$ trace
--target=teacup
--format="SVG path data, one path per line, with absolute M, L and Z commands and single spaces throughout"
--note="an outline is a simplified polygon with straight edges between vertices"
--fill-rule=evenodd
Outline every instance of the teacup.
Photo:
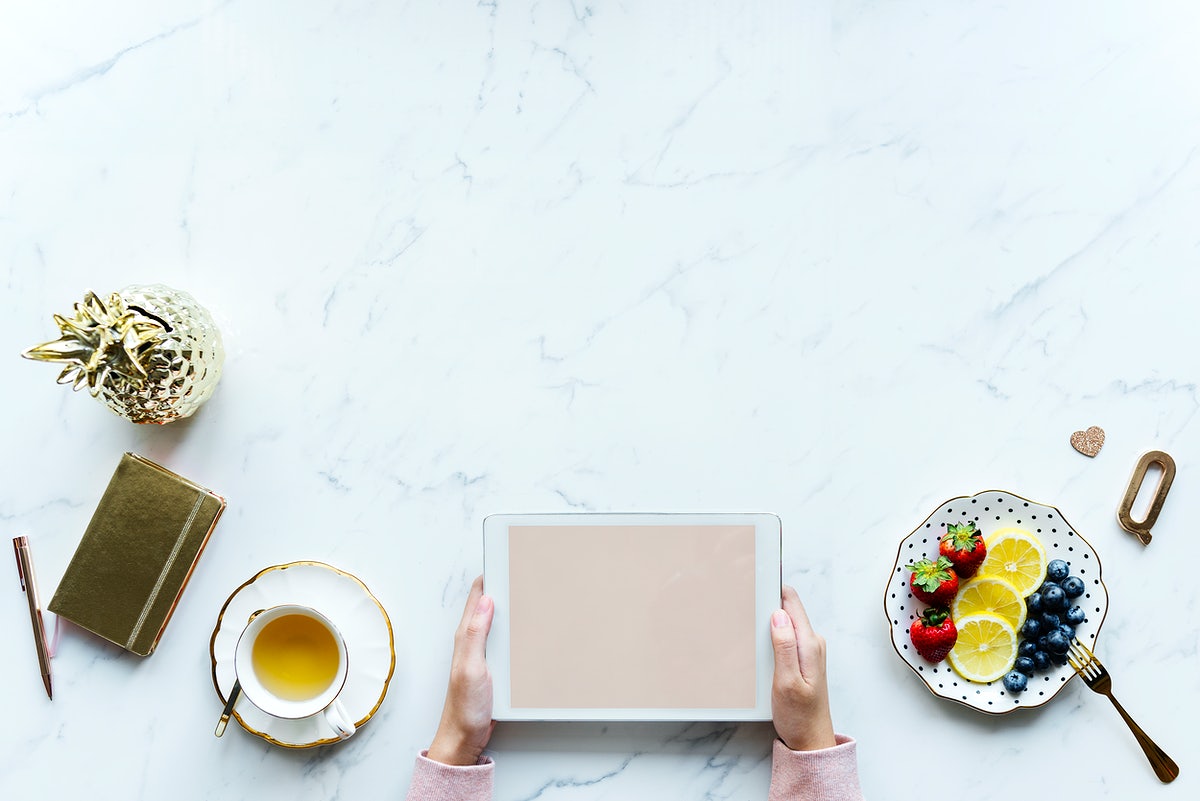
M 243 694 L 263 712 L 279 718 L 296 719 L 322 714 L 341 739 L 349 738 L 356 730 L 339 697 L 348 673 L 348 656 L 344 638 L 330 620 L 316 610 L 306 606 L 287 604 L 272 607 L 253 615 L 240 637 L 234 654 L 234 669 Z

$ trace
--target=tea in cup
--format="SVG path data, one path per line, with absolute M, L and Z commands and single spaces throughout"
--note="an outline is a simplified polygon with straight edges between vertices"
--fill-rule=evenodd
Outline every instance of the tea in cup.
M 297 605 L 280 605 L 261 611 L 251 618 L 238 641 L 234 657 L 234 669 L 243 692 L 252 703 L 264 712 L 279 718 L 296 719 L 321 714 L 342 740 L 351 736 L 356 730 L 339 697 L 348 673 L 348 657 L 344 639 L 337 629 L 324 615 L 309 607 Z

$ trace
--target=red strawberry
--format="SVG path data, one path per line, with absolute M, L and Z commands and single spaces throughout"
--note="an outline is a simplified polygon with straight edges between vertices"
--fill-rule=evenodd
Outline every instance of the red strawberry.
M 925 558 L 911 565 L 910 589 L 918 599 L 933 606 L 948 607 L 953 600 L 957 592 L 959 581 L 952 564 L 946 557 L 940 555 L 935 563 Z
M 928 661 L 935 663 L 943 661 L 956 643 L 957 637 L 956 626 L 946 610 L 936 609 L 927 609 L 919 619 L 913 622 L 910 628 L 910 638 L 918 654 Z
M 956 572 L 960 578 L 969 578 L 975 574 L 985 557 L 987 551 L 981 533 L 972 521 L 964 524 L 949 524 L 939 544 L 939 553 L 952 563 Z

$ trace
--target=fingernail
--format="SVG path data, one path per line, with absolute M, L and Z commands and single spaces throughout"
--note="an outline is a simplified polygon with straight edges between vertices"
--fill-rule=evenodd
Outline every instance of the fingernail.
M 490 596 L 482 595 L 477 603 L 475 613 L 486 613 L 491 607 L 493 602 Z
M 783 610 L 776 610 L 773 614 L 771 620 L 773 627 L 784 627 L 790 624 L 790 616 Z

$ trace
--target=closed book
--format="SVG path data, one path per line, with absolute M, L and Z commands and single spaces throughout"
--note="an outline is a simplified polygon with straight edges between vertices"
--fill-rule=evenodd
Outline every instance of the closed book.
M 225 499 L 139 455 L 126 452 L 121 459 L 49 604 L 50 611 L 136 654 L 149 655 L 157 645 L 225 505 Z

